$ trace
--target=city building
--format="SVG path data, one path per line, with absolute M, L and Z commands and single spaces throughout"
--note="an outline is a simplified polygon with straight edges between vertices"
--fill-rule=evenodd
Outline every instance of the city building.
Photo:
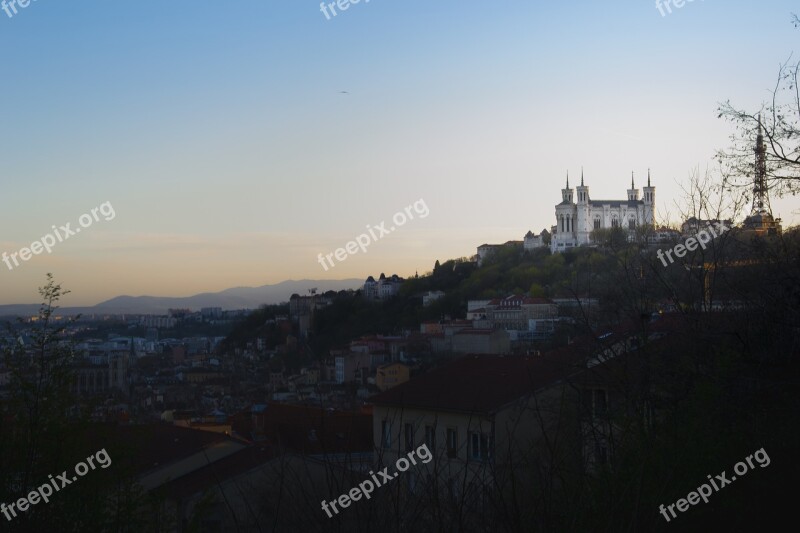
M 693 216 L 684 221 L 681 226 L 681 237 L 685 238 L 695 236 L 702 230 L 706 229 L 709 226 L 715 227 L 721 223 L 729 228 L 733 227 L 733 223 L 730 219 L 726 220 L 712 219 L 699 219 Z
M 292 322 L 298 325 L 299 332 L 302 336 L 306 335 L 311 326 L 311 321 L 315 311 L 325 308 L 333 303 L 333 298 L 331 297 L 316 294 L 316 289 L 310 289 L 311 295 L 307 296 L 301 296 L 297 294 L 291 295 L 289 302 L 289 316 Z
M 477 266 L 481 266 L 486 259 L 498 251 L 505 248 L 514 248 L 523 249 L 524 244 L 523 241 L 509 241 L 503 244 L 483 244 L 477 248 Z
M 548 320 L 551 324 L 558 319 L 558 307 L 552 300 L 544 298 L 534 298 L 522 295 L 513 295 L 502 299 L 495 299 L 484 305 L 484 318 L 491 322 L 493 328 L 511 331 L 529 331 L 532 319 L 535 324 Z
M 465 498 L 469 508 L 479 509 L 481 500 L 499 487 L 507 489 L 512 465 L 526 455 L 532 444 L 547 434 L 551 437 L 564 435 L 572 426 L 563 423 L 562 402 L 573 392 L 562 380 L 575 371 L 574 364 L 580 360 L 580 352 L 574 350 L 569 355 L 556 358 L 526 357 L 467 356 L 431 371 L 370 399 L 373 406 L 373 438 L 376 446 L 375 461 L 389 466 L 422 444 L 426 444 L 433 458 L 431 462 L 404 473 L 404 492 L 425 494 L 432 498 L 436 492 L 455 501 Z
M 541 233 L 537 235 L 534 234 L 529 230 L 524 237 L 523 245 L 524 251 L 531 251 L 540 248 L 546 247 L 548 243 L 550 236 L 549 232 L 544 228 Z
M 430 305 L 435 301 L 445 297 L 445 292 L 436 290 L 438 291 L 428 291 L 423 297 L 423 306 L 426 307 Z
M 364 298 L 375 300 L 384 300 L 390 298 L 398 293 L 404 280 L 395 274 L 387 278 L 383 272 L 377 281 L 371 276 L 368 277 L 362 288 L 362 294 Z
M 510 336 L 506 331 L 498 329 L 484 329 L 467 328 L 454 332 L 451 338 L 451 349 L 453 353 L 474 354 L 506 354 L 510 353 Z
M 408 366 L 401 363 L 394 362 L 382 365 L 377 368 L 376 375 L 376 385 L 380 391 L 385 391 L 408 381 L 410 376 L 410 370 Z
M 374 372 L 378 365 L 383 364 L 385 360 L 385 356 L 381 354 L 372 354 L 364 352 L 350 352 L 333 356 L 335 368 L 334 379 L 337 384 L 356 382 L 365 382 L 367 377 Z
M 201 314 L 204 319 L 221 319 L 223 315 L 222 307 L 207 307 L 205 308 L 201 308 Z

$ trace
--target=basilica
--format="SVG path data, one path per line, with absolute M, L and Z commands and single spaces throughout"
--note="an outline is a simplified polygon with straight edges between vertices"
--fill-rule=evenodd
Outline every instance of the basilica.
M 552 226 L 550 248 L 553 253 L 561 252 L 574 247 L 590 243 L 590 235 L 593 230 L 603 228 L 621 227 L 631 230 L 643 225 L 654 225 L 655 217 L 655 187 L 651 186 L 650 174 L 648 170 L 647 186 L 642 188 L 643 196 L 640 200 L 639 189 L 635 189 L 633 173 L 631 177 L 631 187 L 627 192 L 627 200 L 598 200 L 590 198 L 589 187 L 584 184 L 583 172 L 580 186 L 573 190 L 569 185 L 569 178 L 567 175 L 566 188 L 562 189 L 562 202 L 555 206 L 556 225 Z

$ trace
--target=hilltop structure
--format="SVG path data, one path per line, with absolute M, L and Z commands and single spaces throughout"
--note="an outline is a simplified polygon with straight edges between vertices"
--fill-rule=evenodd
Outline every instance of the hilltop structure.
M 562 189 L 562 202 L 555 206 L 556 225 L 552 227 L 550 248 L 553 253 L 564 251 L 577 246 L 589 244 L 591 232 L 595 229 L 621 227 L 634 231 L 638 226 L 647 225 L 653 226 L 655 221 L 655 187 L 651 186 L 649 169 L 647 186 L 643 188 L 643 198 L 639 199 L 639 190 L 635 188 L 633 174 L 631 178 L 631 187 L 627 192 L 627 200 L 594 200 L 590 198 L 589 187 L 585 186 L 583 172 L 581 174 L 581 185 L 576 188 L 577 201 L 575 201 L 574 190 L 570 188 L 568 174 L 565 189 Z
M 772 214 L 769 200 L 767 178 L 766 149 L 759 116 L 759 128 L 756 140 L 755 155 L 755 165 L 753 195 L 753 203 L 750 216 L 746 218 L 743 224 L 743 229 L 755 232 L 760 235 L 766 234 L 771 235 L 780 234 L 782 230 L 781 219 L 775 219 Z

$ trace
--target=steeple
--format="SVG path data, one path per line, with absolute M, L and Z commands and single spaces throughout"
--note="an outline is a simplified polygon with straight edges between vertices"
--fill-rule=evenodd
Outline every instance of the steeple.
M 639 191 L 635 189 L 634 178 L 634 173 L 632 170 L 631 177 L 631 189 L 628 190 L 628 201 L 638 201 Z
M 588 187 L 585 186 L 584 179 L 583 166 L 581 169 L 581 180 L 580 185 L 577 189 L 577 203 L 580 205 L 584 205 L 588 204 L 589 200 L 589 194 Z
M 569 185 L 569 181 L 568 170 L 567 172 L 566 185 L 565 189 L 562 189 L 562 203 L 573 203 L 573 192 Z
M 655 205 L 655 188 L 651 184 L 651 172 L 648 167 L 648 173 L 647 186 L 643 189 L 644 193 L 644 202 L 651 205 Z

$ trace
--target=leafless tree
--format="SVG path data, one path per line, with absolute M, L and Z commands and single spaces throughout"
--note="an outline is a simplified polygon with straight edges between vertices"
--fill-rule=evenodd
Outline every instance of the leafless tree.
M 777 78 L 771 92 L 771 98 L 757 109 L 746 110 L 726 101 L 718 106 L 719 117 L 724 118 L 735 125 L 737 131 L 731 136 L 732 146 L 718 152 L 718 159 L 725 168 L 726 185 L 735 188 L 747 188 L 751 185 L 754 172 L 753 146 L 758 131 L 763 132 L 767 151 L 767 182 L 773 192 L 779 196 L 797 193 L 800 188 L 800 89 L 798 85 L 800 70 L 800 63 L 790 56 L 778 66 Z M 792 22 L 797 28 L 800 23 L 797 15 L 793 15 Z

